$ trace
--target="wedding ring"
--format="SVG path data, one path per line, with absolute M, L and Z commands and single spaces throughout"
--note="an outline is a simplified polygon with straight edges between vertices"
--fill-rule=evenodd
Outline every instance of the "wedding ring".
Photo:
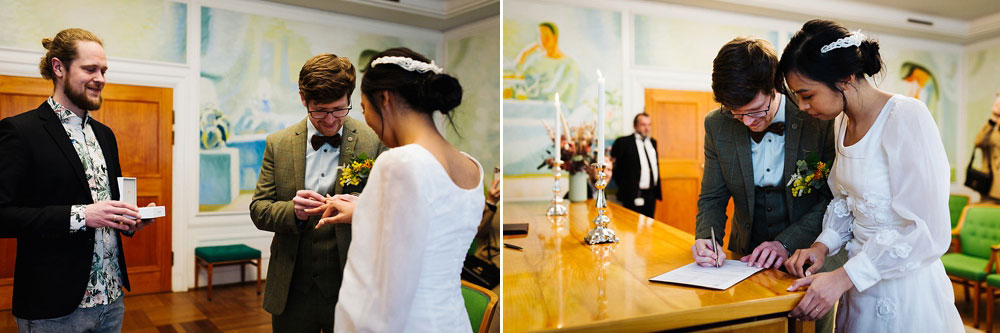
M 117 215 L 113 215 L 113 221 L 118 224 L 120 224 L 117 220 Z

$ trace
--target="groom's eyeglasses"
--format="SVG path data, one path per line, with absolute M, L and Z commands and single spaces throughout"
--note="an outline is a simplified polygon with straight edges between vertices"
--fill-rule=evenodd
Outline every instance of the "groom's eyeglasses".
M 772 100 L 773 102 L 773 98 L 774 97 L 770 98 L 766 107 L 762 110 L 743 113 L 734 113 L 728 107 L 722 106 L 720 112 L 724 115 L 738 120 L 744 117 L 759 118 L 765 116 L 768 111 L 769 111 Z
M 332 114 L 336 118 L 343 118 L 349 113 L 353 106 L 349 106 L 344 108 L 337 108 L 333 110 L 329 111 L 308 111 L 311 117 L 315 119 L 324 119 L 328 115 Z

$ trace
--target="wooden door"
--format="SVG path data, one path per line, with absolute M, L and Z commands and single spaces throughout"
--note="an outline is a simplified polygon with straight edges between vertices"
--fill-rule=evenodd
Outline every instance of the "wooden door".
M 123 244 L 131 286 L 131 294 L 171 291 L 171 217 L 169 213 L 171 205 L 172 163 L 172 89 L 108 84 L 102 93 L 104 100 L 101 109 L 90 114 L 97 120 L 111 128 L 116 136 L 123 176 L 137 178 L 138 202 L 141 207 L 151 202 L 167 207 L 168 215 L 138 232 L 133 238 L 123 237 Z M 36 108 L 52 94 L 52 82 L 43 79 L 6 76 L 0 76 L 0 118 L 12 116 Z M 16 244 L 16 239 L 0 239 L 0 258 L 10 258 L 0 263 L 0 310 L 10 309 Z M 117 180 L 111 179 L 111 186 L 117 186 Z
M 697 210 L 697 203 L 704 166 L 704 119 L 706 114 L 720 105 L 714 101 L 712 92 L 647 89 L 645 93 L 645 110 L 650 116 L 652 123 L 651 137 L 658 141 L 658 162 L 661 185 L 662 200 L 657 202 L 655 219 L 693 234 L 695 229 Z M 730 201 L 729 215 L 732 216 L 732 205 Z

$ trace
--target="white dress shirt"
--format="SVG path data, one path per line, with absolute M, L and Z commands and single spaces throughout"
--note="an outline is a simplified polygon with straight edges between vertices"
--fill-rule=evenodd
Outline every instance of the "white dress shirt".
M 752 161 L 754 178 L 753 177 L 754 185 L 759 187 L 772 186 L 782 186 L 781 182 L 783 173 L 785 154 L 785 136 L 767 132 L 759 144 L 750 139 Z M 771 123 L 785 122 L 785 97 L 781 96 L 780 102 L 776 114 Z
M 324 143 L 318 150 L 312 148 L 311 139 L 313 135 L 321 135 L 313 125 L 311 121 L 307 121 L 306 153 L 305 184 L 306 189 L 312 190 L 322 195 L 328 194 L 332 190 L 337 179 L 340 153 L 339 147 L 335 148 L 328 143 Z M 343 140 L 343 125 L 338 132 Z
M 644 139 L 637 132 L 634 136 L 640 161 L 640 171 L 639 188 L 645 190 L 656 184 L 659 178 L 658 171 L 658 163 L 655 149 L 652 145 L 651 140 L 648 136 Z M 653 178 L 651 183 L 650 175 L 651 169 Z

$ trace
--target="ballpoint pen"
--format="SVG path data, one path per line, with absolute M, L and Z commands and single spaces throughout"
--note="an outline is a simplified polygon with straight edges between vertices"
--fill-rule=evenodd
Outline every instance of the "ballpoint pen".
M 714 232 L 714 227 L 711 227 L 712 240 L 713 250 L 713 251 L 716 256 L 716 267 L 721 267 L 721 265 L 719 262 L 719 256 L 717 246 L 717 244 Z
M 518 250 L 523 250 L 523 248 L 519 246 L 511 244 L 505 243 L 504 242 L 504 247 L 513 249 Z

